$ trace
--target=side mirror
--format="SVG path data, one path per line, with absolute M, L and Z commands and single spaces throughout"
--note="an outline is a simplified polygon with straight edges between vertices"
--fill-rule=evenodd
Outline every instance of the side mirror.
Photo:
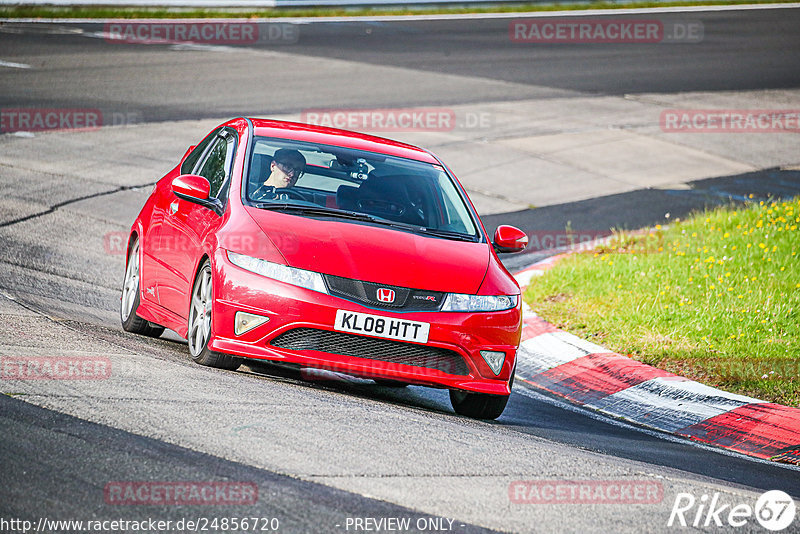
M 176 177 L 172 182 L 172 190 L 178 196 L 183 198 L 188 197 L 187 200 L 204 200 L 208 199 L 210 192 L 210 184 L 208 180 L 201 176 L 188 174 Z
M 523 231 L 513 226 L 505 225 L 501 225 L 496 228 L 492 244 L 495 250 L 499 253 L 513 253 L 520 252 L 526 248 L 528 244 L 528 237 Z
M 206 178 L 196 175 L 187 174 L 176 177 L 172 182 L 172 191 L 177 197 L 210 209 L 219 215 L 223 212 L 222 202 L 218 199 L 210 197 L 210 183 Z

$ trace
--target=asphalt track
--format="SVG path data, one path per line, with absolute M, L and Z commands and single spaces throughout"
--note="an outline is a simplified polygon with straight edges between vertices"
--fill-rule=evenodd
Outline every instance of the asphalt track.
M 50 174 L 35 173 L 24 162 L 3 168 L 3 191 L 34 205 L 29 213 L 18 205 L 0 204 L 0 291 L 18 302 L 0 296 L 2 354 L 57 354 L 64 350 L 110 355 L 120 375 L 98 384 L 4 384 L 1 405 L 0 517 L 70 519 L 255 515 L 279 517 L 284 532 L 343 531 L 347 517 L 450 517 L 457 530 L 663 532 L 677 492 L 721 493 L 732 502 L 752 502 L 754 493 L 779 488 L 800 499 L 800 478 L 795 470 L 703 448 L 601 418 L 522 388 L 513 395 L 506 412 L 496 423 L 474 422 L 454 416 L 444 392 L 414 387 L 398 390 L 363 382 L 302 380 L 296 372 L 255 364 L 235 374 L 205 369 L 190 363 L 185 345 L 173 338 L 150 340 L 121 334 L 115 314 L 123 258 L 95 252 L 86 240 L 128 226 L 146 196 L 145 188 L 69 202 L 69 198 L 90 195 L 98 185 L 62 168 L 55 156 Z M 570 96 L 574 94 L 798 87 L 800 81 L 798 10 L 672 15 L 704 22 L 705 42 L 685 45 L 531 47 L 510 46 L 505 21 L 307 24 L 290 53 L 317 60 L 322 73 L 294 71 L 292 58 L 257 49 L 248 59 L 214 50 L 171 51 L 162 46 L 147 47 L 112 44 L 50 26 L 0 28 L 0 59 L 32 65 L 30 69 L 1 72 L 1 107 L 90 107 L 136 114 L 141 122 L 297 111 L 314 106 L 407 106 Z M 258 484 L 260 499 L 254 507 L 118 507 L 103 502 L 103 486 L 114 480 L 246 480 Z M 663 481 L 665 498 L 657 505 L 510 505 L 507 490 L 511 481 L 537 479 L 642 479 Z M 634 222 L 659 216 L 663 209 L 634 195 L 597 200 L 614 225 L 613 214 Z M 128 182 L 121 175 L 136 162 L 125 160 L 111 170 L 120 185 L 143 185 L 147 180 Z M 791 194 L 796 175 L 782 170 L 777 185 Z M 77 137 L 70 158 L 98 147 Z M 338 57 L 364 66 L 348 70 L 326 61 Z M 586 205 L 562 205 L 560 211 L 586 212 Z M 10 149 L 27 140 L 6 137 L 1 142 Z M 523 224 L 536 225 L 529 213 L 513 215 Z M 707 197 L 686 201 L 687 209 L 705 204 Z M 34 156 L 47 161 L 46 142 Z M 36 215 L 36 206 L 62 206 Z M 446 83 L 430 73 L 455 75 Z M 754 523 L 740 531 L 757 531 Z
M 2 59 L 28 64 L 34 68 L 0 78 L 0 93 L 4 107 L 84 107 L 135 113 L 144 122 L 240 115 L 267 116 L 317 107 L 427 106 L 591 94 L 621 94 L 795 88 L 800 84 L 800 9 L 662 13 L 657 18 L 665 23 L 702 23 L 703 39 L 700 43 L 600 44 L 531 44 L 511 42 L 508 23 L 515 18 L 384 22 L 354 22 L 300 23 L 297 42 L 277 41 L 247 46 L 259 52 L 242 57 L 204 52 L 202 47 L 187 47 L 179 54 L 162 45 L 117 44 L 75 33 L 79 28 L 89 34 L 104 30 L 104 24 L 35 26 L 23 30 L 1 27 Z M 317 64 L 270 56 L 270 50 L 320 60 Z M 640 15 L 607 15 L 606 19 L 653 20 L 654 14 Z M 323 60 L 343 59 L 380 68 L 362 69 Z M 451 74 L 450 80 L 424 74 Z

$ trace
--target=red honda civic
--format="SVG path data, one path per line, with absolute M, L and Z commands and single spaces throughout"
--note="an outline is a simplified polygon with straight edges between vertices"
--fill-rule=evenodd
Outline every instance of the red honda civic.
M 478 419 L 496 419 L 503 411 L 510 395 L 521 332 L 520 288 L 495 253 L 521 251 L 527 244 L 527 235 L 514 227 L 500 226 L 491 240 L 461 185 L 444 163 L 428 151 L 406 144 L 354 132 L 279 121 L 237 118 L 218 127 L 184 155 L 180 163 L 158 182 L 131 228 L 121 303 L 121 320 L 125 331 L 158 337 L 167 327 L 187 339 L 192 359 L 201 365 L 236 370 L 245 357 L 331 370 L 395 385 L 414 384 L 448 389 L 455 412 Z

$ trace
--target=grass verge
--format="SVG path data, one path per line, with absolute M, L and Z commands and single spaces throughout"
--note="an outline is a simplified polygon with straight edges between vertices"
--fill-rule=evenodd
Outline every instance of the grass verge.
M 617 233 L 608 244 L 568 256 L 540 278 L 532 280 L 524 296 L 534 311 L 559 327 L 641 361 L 722 389 L 792 406 L 800 406 L 800 197 L 784 202 L 761 202 L 742 207 L 723 207 L 638 234 Z
M 260 18 L 367 16 L 424 15 L 437 14 L 492 13 L 502 13 L 599 9 L 633 9 L 655 7 L 698 6 L 791 3 L 796 0 L 728 0 L 678 1 L 634 1 L 630 2 L 598 1 L 560 3 L 519 3 L 509 4 L 408 6 L 404 5 L 377 7 L 324 7 L 290 8 L 285 7 L 267 8 L 180 8 L 117 6 L 111 5 L 62 7 L 49 5 L 16 5 L 0 7 L 0 18 L 87 19 L 145 19 Z

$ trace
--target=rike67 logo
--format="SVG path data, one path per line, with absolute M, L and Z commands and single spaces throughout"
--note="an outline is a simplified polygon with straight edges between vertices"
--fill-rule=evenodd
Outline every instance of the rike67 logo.
M 793 524 L 796 513 L 795 501 L 785 492 L 778 490 L 772 490 L 766 492 L 759 497 L 754 506 L 746 503 L 729 503 L 720 498 L 720 493 L 716 492 L 711 496 L 703 494 L 699 499 L 689 493 L 677 493 L 667 524 L 668 527 L 691 527 L 707 530 L 722 526 L 725 530 L 752 525 L 753 518 L 764 528 L 770 531 L 782 531 Z

